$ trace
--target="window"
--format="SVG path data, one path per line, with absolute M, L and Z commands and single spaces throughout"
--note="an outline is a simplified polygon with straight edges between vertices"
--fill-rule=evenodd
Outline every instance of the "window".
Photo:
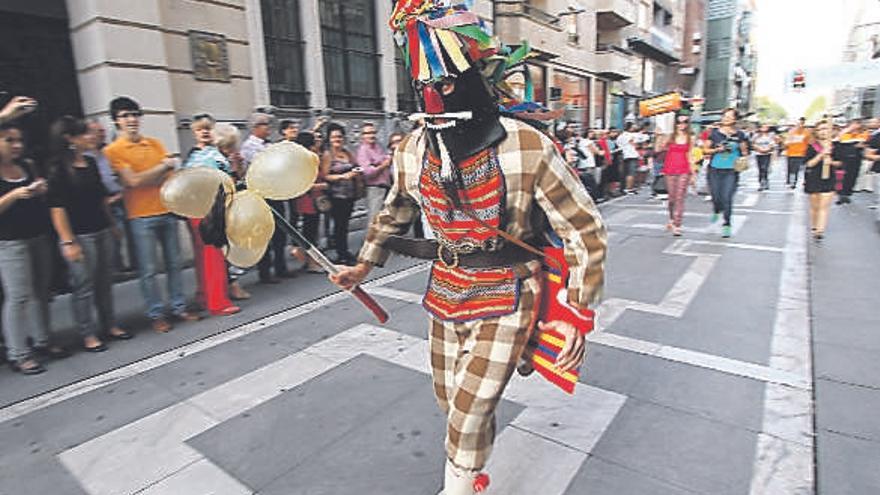
M 321 0 L 319 4 L 323 46 L 323 56 L 328 104 L 334 109 L 369 110 L 381 110 L 383 101 L 380 94 L 378 65 L 380 56 L 377 52 L 373 2 L 368 0 Z
M 305 88 L 302 32 L 300 28 L 298 0 L 261 0 L 266 58 L 271 104 L 282 107 L 307 107 L 309 95 Z
M 607 107 L 606 102 L 608 86 L 607 81 L 601 80 L 597 80 L 594 89 L 594 121 L 591 125 L 595 128 L 602 128 L 606 126 L 605 117 L 606 119 Z
M 590 94 L 589 89 L 590 79 L 574 75 L 561 72 L 555 72 L 553 76 L 554 87 L 559 89 L 559 100 L 553 102 L 552 109 L 565 108 L 565 120 L 575 125 L 579 133 L 583 129 L 588 128 L 590 124 Z
M 533 86 L 533 96 L 534 102 L 544 104 L 546 105 L 547 101 L 546 80 L 546 69 L 545 67 L 532 64 L 527 65 L 530 74 L 530 78 Z
M 396 54 L 395 60 L 397 79 L 397 99 L 398 111 L 409 114 L 417 112 L 417 102 L 410 72 L 406 67 L 405 63 L 399 50 L 395 50 Z

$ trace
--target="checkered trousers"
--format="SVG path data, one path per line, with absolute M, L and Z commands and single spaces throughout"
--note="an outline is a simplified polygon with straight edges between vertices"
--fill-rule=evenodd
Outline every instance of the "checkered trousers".
M 482 470 L 491 452 L 496 431 L 495 418 L 496 407 L 526 345 L 536 322 L 541 290 L 539 274 L 522 280 L 518 309 L 512 313 L 504 316 L 457 323 L 430 318 L 430 340 L 432 372 L 435 395 L 441 408 L 447 415 L 446 451 L 448 457 L 456 467 L 468 470 Z

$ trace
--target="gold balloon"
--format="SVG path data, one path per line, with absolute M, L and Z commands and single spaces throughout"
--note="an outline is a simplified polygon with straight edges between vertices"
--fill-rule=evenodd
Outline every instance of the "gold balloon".
M 230 242 L 226 250 L 226 259 L 235 266 L 243 268 L 247 268 L 257 264 L 264 254 L 268 245 L 268 240 L 261 248 L 255 249 L 248 249 L 237 245 Z
M 222 171 L 208 167 L 194 167 L 177 171 L 165 181 L 160 190 L 160 198 L 164 205 L 173 212 L 179 215 L 192 218 L 202 218 L 208 214 L 214 201 L 219 185 L 223 184 L 227 191 L 234 191 L 234 184 L 231 178 Z
M 247 190 L 235 193 L 226 213 L 226 234 L 230 243 L 247 250 L 265 249 L 274 232 L 275 225 L 273 216 L 269 207 L 263 198 L 252 191 Z
M 317 155 L 298 144 L 288 141 L 284 141 L 269 146 L 257 155 L 248 167 L 246 178 L 248 189 L 253 191 L 266 198 L 276 200 L 283 200 L 295 198 L 308 191 L 317 178 L 319 160 Z

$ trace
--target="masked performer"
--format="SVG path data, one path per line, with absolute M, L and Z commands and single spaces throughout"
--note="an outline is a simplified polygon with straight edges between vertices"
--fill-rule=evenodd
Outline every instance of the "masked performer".
M 555 364 L 562 371 L 576 370 L 584 360 L 585 339 L 572 322 L 561 319 L 537 323 L 543 280 L 539 256 L 517 244 L 521 240 L 540 247 L 548 231 L 561 241 L 569 276 L 560 304 L 575 313 L 598 298 L 602 288 L 606 245 L 605 229 L 595 205 L 547 136 L 520 120 L 500 116 L 491 74 L 501 53 L 477 16 L 462 6 L 436 0 L 400 0 L 390 22 L 413 77 L 423 113 L 416 116 L 425 123 L 402 141 L 393 159 L 396 177 L 382 211 L 373 218 L 356 266 L 344 268 L 330 279 L 347 289 L 363 280 L 373 266 L 382 266 L 392 250 L 410 256 L 434 260 L 423 305 L 430 314 L 430 344 L 433 382 L 436 398 L 447 417 L 445 495 L 474 494 L 491 451 L 495 434 L 495 408 L 520 359 L 531 350 L 530 339 L 535 329 L 559 331 L 565 343 Z M 417 240 L 400 237 L 413 220 L 420 205 L 437 240 Z

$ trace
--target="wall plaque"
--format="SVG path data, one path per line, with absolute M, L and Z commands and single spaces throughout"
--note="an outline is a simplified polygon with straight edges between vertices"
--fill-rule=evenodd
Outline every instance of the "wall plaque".
M 188 31 L 195 80 L 230 82 L 229 66 L 226 37 L 221 35 L 197 31 Z

